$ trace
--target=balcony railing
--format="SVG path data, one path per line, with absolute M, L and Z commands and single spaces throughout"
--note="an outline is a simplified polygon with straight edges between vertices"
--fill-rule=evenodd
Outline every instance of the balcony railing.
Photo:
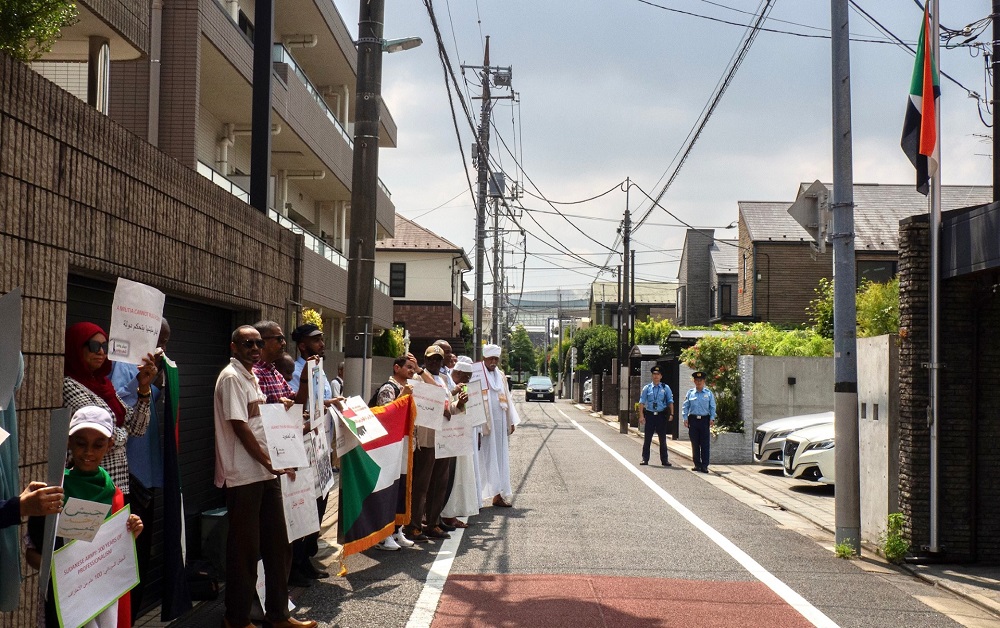
M 390 296 L 390 289 L 388 285 L 376 278 L 374 280 L 376 289 L 388 296 Z
M 319 91 L 300 68 L 286 48 L 281 44 L 274 44 L 272 58 L 272 62 L 286 64 L 303 83 L 307 90 L 324 112 L 326 116 L 336 128 L 343 138 L 353 150 L 353 140 L 344 127 L 334 114 Z
M 329 245 L 319 237 L 269 207 L 268 217 L 285 228 L 294 233 L 303 235 L 305 247 L 322 256 L 332 263 L 347 271 L 348 267 L 348 260 L 338 251 Z M 249 204 L 249 193 L 206 164 L 198 161 L 198 172 L 226 191 Z

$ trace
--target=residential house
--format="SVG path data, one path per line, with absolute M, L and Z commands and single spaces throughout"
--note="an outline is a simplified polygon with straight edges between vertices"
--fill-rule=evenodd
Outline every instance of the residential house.
M 642 282 L 634 283 L 635 319 L 640 321 L 651 317 L 658 320 L 664 319 L 676 320 L 677 299 L 679 284 L 675 282 Z M 618 295 L 618 283 L 596 281 L 591 285 L 589 315 L 592 324 L 619 327 L 619 313 L 620 303 Z
M 393 320 L 395 325 L 405 328 L 409 334 L 412 350 L 416 355 L 438 339 L 445 339 L 461 352 L 464 342 L 461 337 L 462 322 L 463 274 L 472 268 L 464 249 L 397 213 L 395 217 L 395 235 L 378 242 L 376 247 L 375 274 L 378 279 L 388 285 L 393 302 Z
M 822 278 L 832 279 L 832 247 L 827 245 L 824 253 L 813 252 L 813 237 L 786 212 L 792 202 L 739 201 L 738 314 L 756 320 L 795 325 L 808 322 L 807 308 L 816 295 L 815 290 Z M 865 280 L 887 281 L 896 275 L 898 264 L 898 224 L 901 219 L 927 212 L 927 197 L 917 193 L 911 185 L 854 184 L 856 278 L 859 283 Z M 990 201 L 991 189 L 987 186 L 942 186 L 942 205 L 946 210 Z M 800 197 L 811 184 L 802 183 L 795 198 Z
M 738 240 L 715 240 L 713 229 L 689 229 L 686 233 L 678 273 L 677 304 L 676 323 L 683 326 L 699 326 L 735 319 L 737 310 L 737 280 Z

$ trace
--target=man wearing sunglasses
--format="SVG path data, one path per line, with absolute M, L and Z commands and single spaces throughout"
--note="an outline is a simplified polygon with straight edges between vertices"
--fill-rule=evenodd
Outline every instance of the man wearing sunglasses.
M 216 461 L 215 485 L 225 488 L 229 522 L 226 556 L 226 583 L 224 628 L 248 628 L 252 626 L 249 616 L 256 585 L 258 556 L 262 559 L 265 573 L 265 628 L 317 627 L 317 622 L 297 620 L 289 615 L 287 576 L 291 562 L 290 547 L 287 537 L 279 476 L 286 473 L 294 479 L 294 470 L 274 469 L 268 454 L 259 405 L 267 400 L 252 372 L 253 365 L 260 360 L 266 343 L 254 327 L 245 324 L 233 332 L 230 346 L 232 357 L 217 379 L 214 398 Z
M 254 328 L 257 330 L 265 344 L 261 351 L 260 360 L 253 365 L 253 371 L 266 398 L 266 403 L 284 403 L 288 408 L 294 403 L 306 403 L 306 391 L 301 388 L 298 394 L 292 389 L 276 368 L 275 363 L 284 355 L 287 344 L 280 325 L 274 321 L 263 320 L 254 324 Z

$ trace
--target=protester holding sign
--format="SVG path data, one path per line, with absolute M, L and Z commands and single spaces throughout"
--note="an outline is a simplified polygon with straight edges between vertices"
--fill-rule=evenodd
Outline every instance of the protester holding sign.
M 478 460 L 478 429 L 469 425 L 464 437 L 469 440 L 468 447 L 469 455 L 457 455 L 452 490 L 442 514 L 442 521 L 447 525 L 457 528 L 466 528 L 467 524 L 457 518 L 464 516 L 471 516 L 479 514 L 481 503 L 477 464 Z M 470 359 L 462 355 L 451 371 L 452 379 L 460 389 L 460 395 L 464 396 L 467 403 L 469 398 L 468 385 L 474 367 Z M 452 398 L 457 402 L 462 400 L 458 394 Z M 482 398 L 479 389 L 472 392 Z
M 111 450 L 104 465 L 117 488 L 128 498 L 130 491 L 129 471 L 126 446 L 129 436 L 142 436 L 148 428 L 150 417 L 151 383 L 158 371 L 152 354 L 147 354 L 138 370 L 137 377 L 137 399 L 133 405 L 126 404 L 117 393 L 109 377 L 113 366 L 108 357 L 108 337 L 102 328 L 95 324 L 81 321 L 69 327 L 66 331 L 63 394 L 63 405 L 72 413 L 86 406 L 96 406 L 107 410 L 114 418 L 114 436 Z
M 113 415 L 105 408 L 94 406 L 84 406 L 74 412 L 70 422 L 68 441 L 71 468 L 66 470 L 63 482 L 63 489 L 67 498 L 74 498 L 111 506 L 111 512 L 115 513 L 125 507 L 124 496 L 101 463 L 114 447 L 115 422 Z M 131 626 L 130 598 L 127 593 L 117 600 L 91 600 L 97 610 L 108 606 L 97 618 L 101 625 L 112 625 L 116 616 L 118 626 Z M 28 547 L 26 551 L 26 562 L 37 570 L 41 562 L 41 555 L 38 549 L 43 546 L 44 517 L 30 517 L 28 524 Z M 60 625 L 56 605 L 59 601 L 50 589 L 44 609 L 44 626 L 56 628 Z M 137 515 L 130 514 L 125 527 L 135 538 L 143 531 L 143 523 Z M 56 547 L 62 546 L 62 542 L 57 539 Z

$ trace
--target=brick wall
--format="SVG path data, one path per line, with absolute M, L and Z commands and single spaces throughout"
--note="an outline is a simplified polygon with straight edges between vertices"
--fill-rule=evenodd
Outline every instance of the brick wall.
M 21 482 L 45 476 L 49 411 L 62 405 L 61 388 L 68 275 L 72 273 L 110 279 L 120 276 L 150 284 L 178 297 L 218 305 L 238 312 L 247 321 L 261 316 L 282 320 L 287 301 L 300 301 L 297 289 L 301 239 L 260 214 L 19 63 L 0 57 L 0 238 L 0 294 L 19 286 L 24 289 L 22 343 L 28 376 L 16 399 L 19 411 Z M 20 610 L 11 614 L 0 614 L 0 626 L 26 626 L 34 624 L 36 580 L 32 575 L 23 585 Z
M 450 303 L 424 303 L 418 304 L 396 301 L 394 308 L 394 322 L 400 322 L 404 323 L 412 338 L 431 338 L 435 339 L 456 337 L 460 336 L 461 328 L 461 319 L 459 310 Z
M 134 44 L 141 52 L 146 53 L 149 47 L 149 20 L 150 4 L 149 0 L 82 0 L 84 4 L 103 21 Z

